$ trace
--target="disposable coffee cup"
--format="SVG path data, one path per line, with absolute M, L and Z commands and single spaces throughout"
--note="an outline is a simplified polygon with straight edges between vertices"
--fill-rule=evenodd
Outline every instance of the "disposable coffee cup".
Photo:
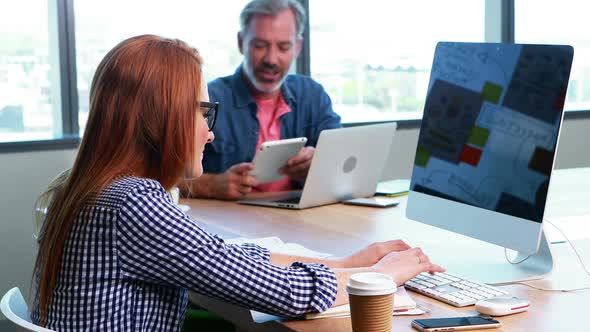
M 351 276 L 346 289 L 349 295 L 352 326 L 354 332 L 387 332 L 391 331 L 391 326 L 393 313 L 394 293 L 398 287 L 391 277 L 380 273 L 367 272 L 365 273 L 358 273 Z

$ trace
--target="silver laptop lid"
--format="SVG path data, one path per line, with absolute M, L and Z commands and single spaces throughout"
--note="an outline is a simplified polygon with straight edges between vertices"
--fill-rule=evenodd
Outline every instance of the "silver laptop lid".
M 372 196 L 389 156 L 397 124 L 391 123 L 325 130 L 321 132 L 311 166 L 306 181 L 299 204 L 299 208 L 303 208 L 333 203 L 353 198 Z

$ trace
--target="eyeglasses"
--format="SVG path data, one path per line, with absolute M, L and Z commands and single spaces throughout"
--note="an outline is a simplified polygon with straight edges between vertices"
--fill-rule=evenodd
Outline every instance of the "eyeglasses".
M 213 128 L 216 121 L 216 119 L 219 107 L 219 102 L 214 103 L 201 101 L 200 103 L 200 107 L 202 108 L 206 108 L 207 109 L 204 113 L 203 115 L 210 131 L 212 131 Z

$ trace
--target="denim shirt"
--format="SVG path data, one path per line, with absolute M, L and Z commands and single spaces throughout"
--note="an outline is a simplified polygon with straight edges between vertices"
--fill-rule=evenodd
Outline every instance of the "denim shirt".
M 205 146 L 203 161 L 203 169 L 205 173 L 222 173 L 232 166 L 242 162 L 250 162 L 254 159 L 259 132 L 259 122 L 257 116 L 258 107 L 248 89 L 239 67 L 233 75 L 216 79 L 208 84 L 210 102 L 220 102 L 219 111 L 214 129 L 215 140 Z M 331 100 L 321 85 L 309 77 L 298 75 L 288 75 L 281 87 L 281 92 L 291 111 L 280 118 L 281 134 L 281 139 L 300 137 L 307 137 L 307 146 L 316 146 L 321 130 L 341 127 L 340 117 L 333 111 Z

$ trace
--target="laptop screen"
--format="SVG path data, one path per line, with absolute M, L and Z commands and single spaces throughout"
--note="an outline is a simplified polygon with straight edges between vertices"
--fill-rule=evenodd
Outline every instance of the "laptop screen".
M 440 42 L 436 48 L 414 166 L 411 186 L 412 190 L 535 221 L 541 222 L 552 168 L 574 50 L 570 46 L 479 43 L 462 43 Z

